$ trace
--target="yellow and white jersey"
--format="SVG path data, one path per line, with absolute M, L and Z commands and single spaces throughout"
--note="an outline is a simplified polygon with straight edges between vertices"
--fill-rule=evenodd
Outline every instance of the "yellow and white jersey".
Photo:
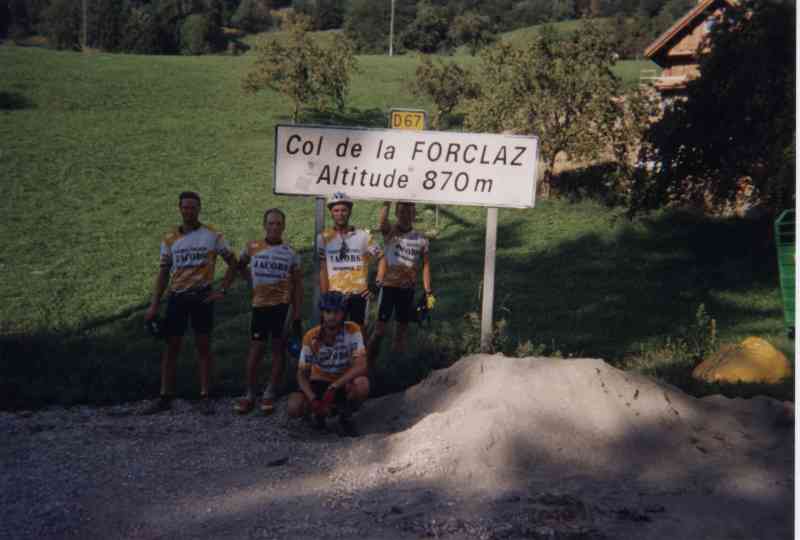
M 429 243 L 426 237 L 414 229 L 404 232 L 400 231 L 395 225 L 384 238 L 384 258 L 386 262 L 386 272 L 383 278 L 383 285 L 388 287 L 415 288 L 418 272 L 423 256 L 428 255 Z
M 211 226 L 201 224 L 200 226 L 187 234 L 182 233 L 180 226 L 175 228 L 163 237 L 160 250 L 160 264 L 162 268 L 169 267 L 171 275 L 170 291 L 181 292 L 188 290 L 209 287 L 213 281 L 216 259 L 217 255 L 226 256 L 230 253 L 230 248 L 222 233 Z
M 353 365 L 354 356 L 366 353 L 362 335 L 359 326 L 355 323 L 349 321 L 344 323 L 343 329 L 337 335 L 333 345 L 325 345 L 321 338 L 321 327 L 317 326 L 308 331 L 304 337 L 298 365 L 300 369 L 311 369 L 310 380 L 319 380 L 334 381 Z
M 317 237 L 318 255 L 326 264 L 330 290 L 337 291 L 347 294 L 360 293 L 367 289 L 368 266 L 371 259 L 381 256 L 381 248 L 373 239 L 368 230 L 350 229 L 346 234 L 340 234 L 333 229 L 326 229 Z
M 264 240 L 256 240 L 247 243 L 241 253 L 240 260 L 243 265 L 249 264 L 252 287 L 252 307 L 265 307 L 289 303 L 291 298 L 292 278 L 292 273 L 300 268 L 300 257 L 291 247 L 286 244 L 271 245 Z

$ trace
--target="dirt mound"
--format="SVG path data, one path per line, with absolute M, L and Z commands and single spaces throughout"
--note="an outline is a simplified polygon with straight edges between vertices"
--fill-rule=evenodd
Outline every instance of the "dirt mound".
M 588 501 L 615 500 L 632 516 L 646 507 L 664 509 L 666 503 L 689 505 L 687 516 L 695 516 L 712 535 L 742 521 L 736 530 L 747 529 L 785 505 L 788 515 L 770 523 L 778 537 L 791 523 L 793 436 L 791 430 L 774 425 L 784 408 L 781 403 L 768 398 L 728 399 L 720 396 L 698 399 L 646 377 L 621 371 L 597 359 L 508 358 L 503 356 L 473 355 L 444 370 L 438 371 L 405 393 L 368 402 L 359 419 L 361 429 L 369 434 L 351 454 L 347 469 L 365 466 L 377 482 L 421 479 L 443 483 L 462 493 L 522 491 L 541 493 L 552 490 Z M 631 510 L 632 500 L 649 497 L 649 506 Z M 705 510 L 722 518 L 711 519 Z M 703 503 L 691 498 L 699 495 Z

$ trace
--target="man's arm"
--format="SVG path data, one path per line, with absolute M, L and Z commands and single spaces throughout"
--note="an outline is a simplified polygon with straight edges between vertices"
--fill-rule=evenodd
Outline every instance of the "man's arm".
M 159 304 L 169 282 L 170 276 L 170 266 L 162 266 L 159 270 L 155 281 L 153 293 L 150 305 L 145 314 L 145 320 L 150 321 L 154 319 L 158 311 Z
M 431 279 L 430 260 L 429 255 L 427 252 L 423 254 L 422 259 L 423 266 L 422 267 L 422 276 L 424 289 L 426 293 L 430 293 L 432 290 Z
M 211 293 L 206 297 L 205 302 L 211 302 L 221 300 L 226 295 L 227 291 L 235 280 L 239 265 L 236 257 L 231 251 L 227 251 L 220 255 L 228 266 L 219 289 Z
M 237 270 L 242 278 L 252 287 L 252 277 L 249 270 L 250 258 L 248 254 L 244 253 L 240 258 L 237 265 Z
M 344 388 L 346 384 L 360 376 L 366 376 L 368 372 L 366 357 L 366 350 L 363 348 L 356 350 L 353 354 L 353 365 L 349 368 L 335 381 L 328 387 L 334 389 L 340 388 Z
M 391 229 L 391 225 L 389 222 L 388 217 L 391 205 L 391 201 L 385 201 L 380 211 L 379 218 L 379 229 L 381 233 L 385 236 L 389 233 Z

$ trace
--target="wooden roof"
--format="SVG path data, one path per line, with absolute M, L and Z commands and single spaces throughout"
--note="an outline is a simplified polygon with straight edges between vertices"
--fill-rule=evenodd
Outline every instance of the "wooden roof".
M 646 48 L 644 53 L 646 58 L 652 59 L 662 51 L 666 46 L 672 42 L 674 38 L 687 28 L 691 28 L 693 24 L 700 17 L 706 14 L 706 11 L 717 6 L 726 4 L 732 6 L 736 4 L 735 0 L 700 0 L 695 6 L 663 33 Z

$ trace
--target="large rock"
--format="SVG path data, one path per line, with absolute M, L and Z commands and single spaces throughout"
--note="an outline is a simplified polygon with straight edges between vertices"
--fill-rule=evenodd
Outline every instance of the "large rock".
M 785 355 L 765 340 L 757 337 L 748 337 L 739 344 L 722 350 L 721 353 L 705 360 L 694 369 L 692 374 L 695 378 L 710 382 L 752 382 L 775 383 L 791 375 L 791 368 Z

